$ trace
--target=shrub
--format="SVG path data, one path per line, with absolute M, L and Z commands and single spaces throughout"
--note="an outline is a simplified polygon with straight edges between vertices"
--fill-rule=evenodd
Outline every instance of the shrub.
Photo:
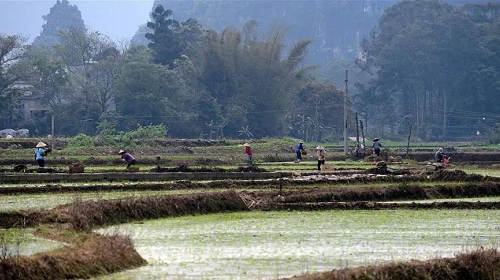
M 132 131 L 128 132 L 125 133 L 124 138 L 135 139 L 133 140 L 144 139 L 158 139 L 166 137 L 167 133 L 167 129 L 164 124 L 154 126 L 154 125 L 143 126 L 139 125 L 137 129 Z
M 89 147 L 94 145 L 94 141 L 92 137 L 85 134 L 79 134 L 74 137 L 70 139 L 68 143 L 68 147 L 76 148 L 83 147 Z
M 491 144 L 500 144 L 500 125 L 496 125 L 498 126 L 493 130 L 487 134 L 488 142 Z

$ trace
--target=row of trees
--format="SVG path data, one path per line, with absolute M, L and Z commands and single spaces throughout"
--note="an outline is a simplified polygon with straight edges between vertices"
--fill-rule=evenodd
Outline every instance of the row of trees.
M 257 137 L 290 135 L 308 140 L 323 140 L 327 137 L 339 138 L 342 131 L 342 92 L 333 85 L 321 82 L 314 67 L 303 66 L 311 41 L 301 39 L 288 49 L 284 47 L 287 28 L 275 27 L 260 35 L 255 21 L 248 22 L 241 29 L 229 28 L 219 31 L 207 29 L 194 19 L 178 22 L 172 18 L 172 12 L 158 5 L 152 13 L 145 38 L 149 41 L 148 46 L 119 45 L 100 33 L 80 27 L 78 20 L 66 20 L 77 25 L 66 29 L 46 23 L 52 29 L 59 29 L 57 42 L 26 46 L 20 36 L 0 36 L 0 94 L 2 98 L 0 120 L 3 126 L 20 127 L 24 122 L 15 108 L 28 86 L 42 94 L 44 102 L 57 119 L 57 134 L 73 135 L 78 133 L 95 134 L 103 124 L 115 126 L 119 130 L 132 130 L 139 126 L 166 124 L 171 135 L 178 137 Z M 486 133 L 500 123 L 500 4 L 454 6 L 438 1 L 401 1 L 387 9 L 369 38 L 363 41 L 361 57 L 355 63 L 339 60 L 340 67 L 330 67 L 330 73 L 343 73 L 345 68 L 352 69 L 352 104 L 360 114 L 370 135 L 406 135 L 409 124 L 413 124 L 415 137 L 429 140 L 446 139 Z M 49 133 L 49 119 L 42 116 L 30 125 L 43 133 Z
M 6 70 L 0 72 L 12 75 L 10 84 L 3 83 L 9 91 L 38 93 L 42 94 L 42 102 L 50 109 L 49 113 L 56 118 L 56 134 L 75 135 L 79 133 L 96 134 L 104 127 L 112 126 L 125 131 L 135 129 L 139 124 L 143 126 L 165 124 L 170 134 L 177 137 L 253 137 L 295 135 L 318 139 L 336 133 L 340 128 L 336 120 L 341 118 L 342 111 L 332 112 L 324 109 L 340 103 L 334 99 L 343 97 L 336 88 L 313 81 L 310 67 L 302 67 L 310 41 L 298 41 L 287 53 L 284 42 L 287 29 L 277 26 L 261 37 L 255 30 L 257 23 L 253 21 L 246 24 L 241 30 L 228 28 L 220 32 L 203 28 L 194 18 L 180 23 L 171 18 L 172 12 L 159 5 L 153 12 L 146 37 L 150 42 L 148 46 L 121 46 L 98 32 L 77 26 L 61 29 L 57 40 L 51 37 L 48 43 L 43 43 L 43 35 L 31 46 L 24 45 L 20 37 L 0 36 L 3 48 L 8 37 L 16 43 L 7 52 L 10 58 L 5 65 Z M 27 124 L 31 131 L 36 131 L 41 134 L 50 133 L 49 115 L 44 115 Z M 3 113 L 9 108 L 14 111 L 22 94 L 10 94 L 10 104 L 2 103 L 2 116 L 12 115 Z M 12 118 L 8 121 L 4 120 L 2 125 L 21 126 L 24 120 Z M 16 81 L 26 83 L 26 88 L 15 88 Z M 304 123 L 304 115 L 311 121 Z M 313 100 L 309 94 L 317 94 Z
M 418 1 L 403 1 L 387 9 L 369 38 L 362 43 L 363 57 L 356 62 L 363 71 L 374 73 L 374 78 L 367 83 L 358 85 L 359 95 L 356 102 L 368 123 L 375 124 L 382 128 L 390 129 L 394 133 L 402 133 L 401 128 L 405 129 L 413 122 L 417 137 L 429 140 L 446 139 L 469 135 L 483 134 L 500 121 L 500 54 L 500 4 L 452 6 L 440 1 Z

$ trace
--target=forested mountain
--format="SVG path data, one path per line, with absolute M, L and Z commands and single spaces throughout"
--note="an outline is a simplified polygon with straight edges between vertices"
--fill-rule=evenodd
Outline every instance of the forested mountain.
M 76 5 L 71 5 L 68 0 L 57 0 L 56 4 L 50 9 L 50 13 L 42 17 L 47 22 L 42 27 L 42 31 L 40 35 L 36 37 L 33 43 L 35 45 L 53 46 L 61 42 L 60 32 L 74 28 L 82 29 L 86 27 L 81 16 L 81 13 Z
M 385 9 L 397 1 L 372 1 L 368 0 L 356 1 L 229 1 L 192 0 L 180 1 L 156 0 L 155 5 L 160 4 L 174 12 L 173 17 L 180 21 L 195 17 L 203 26 L 217 30 L 221 30 L 227 27 L 241 28 L 246 22 L 253 21 L 258 23 L 257 32 L 263 32 L 275 26 L 281 26 L 289 29 L 285 42 L 289 44 L 298 40 L 305 39 L 313 40 L 307 60 L 308 64 L 318 64 L 323 65 L 337 58 L 355 58 L 359 53 L 359 44 L 362 38 L 366 36 L 375 25 Z M 133 42 L 147 44 L 144 35 L 146 31 L 143 27 L 140 32 L 134 37 Z
M 257 31 L 262 32 L 274 26 L 282 26 L 290 29 L 284 42 L 290 43 L 303 39 L 313 40 L 305 63 L 324 66 L 333 61 L 336 66 L 343 63 L 338 59 L 350 59 L 358 57 L 360 53 L 360 41 L 369 35 L 372 28 L 376 26 L 385 9 L 401 1 L 393 0 L 382 1 L 376 0 L 322 1 L 273 1 L 257 0 L 253 1 L 205 0 L 182 0 L 178 1 L 166 0 L 155 0 L 154 6 L 161 5 L 173 11 L 173 17 L 180 21 L 195 17 L 203 26 L 217 30 L 221 30 L 227 27 L 241 28 L 244 24 L 252 20 L 258 23 Z M 144 34 L 148 31 L 143 25 L 131 41 L 136 44 L 147 44 Z M 487 2 L 483 0 L 455 1 L 449 0 L 450 4 L 460 5 L 464 3 Z

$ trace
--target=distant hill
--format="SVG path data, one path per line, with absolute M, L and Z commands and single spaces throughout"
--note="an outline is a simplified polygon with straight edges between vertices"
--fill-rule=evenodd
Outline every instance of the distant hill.
M 252 1 L 226 1 L 194 0 L 180 1 L 156 0 L 155 5 L 162 4 L 165 8 L 173 11 L 173 18 L 183 21 L 191 17 L 196 18 L 205 26 L 213 29 L 220 30 L 226 27 L 240 27 L 251 19 L 258 22 L 261 33 L 268 30 L 274 25 L 280 25 L 290 28 L 287 38 L 287 42 L 294 42 L 300 39 L 312 39 L 314 42 L 308 56 L 309 62 L 320 64 L 340 58 L 351 58 L 357 56 L 359 43 L 362 38 L 367 35 L 377 22 L 384 10 L 396 1 L 391 0 L 387 1 L 372 1 L 368 0 L 354 1 L 264 1 L 260 0 Z M 143 28 L 141 33 L 134 37 L 133 41 L 147 43 L 142 38 L 147 29 Z
M 60 43 L 60 32 L 64 30 L 68 30 L 71 28 L 83 29 L 85 26 L 81 16 L 81 12 L 79 11 L 77 6 L 69 4 L 68 0 L 63 0 L 62 1 L 57 0 L 56 4 L 50 8 L 50 13 L 42 17 L 46 22 L 42 27 L 42 31 L 40 35 L 34 39 L 34 45 L 39 45 L 52 46 Z
M 153 4 L 153 0 L 136 0 L 132 1 L 122 0 L 95 0 L 91 1 L 79 0 L 69 0 L 70 4 L 77 6 L 81 13 L 82 18 L 87 26 L 108 36 L 112 39 L 131 39 L 136 32 L 139 25 L 147 22 Z M 42 17 L 50 13 L 50 8 L 56 4 L 56 0 L 31 1 L 17 0 L 0 0 L 0 33 L 13 34 L 23 34 L 31 41 L 40 34 L 42 30 L 42 26 L 45 22 Z
M 300 39 L 310 39 L 314 40 L 308 55 L 308 63 L 322 65 L 341 59 L 351 59 L 359 55 L 359 42 L 371 32 L 386 8 L 400 1 L 392 0 L 358 0 L 336 1 L 310 1 L 304 0 L 294 1 L 278 0 L 274 1 L 258 0 L 245 1 L 215 0 L 156 0 L 154 6 L 161 4 L 166 8 L 173 11 L 173 18 L 180 21 L 184 21 L 191 17 L 198 20 L 206 27 L 218 30 L 228 27 L 235 27 L 239 28 L 245 23 L 251 20 L 256 20 L 259 24 L 259 28 L 261 32 L 268 30 L 274 25 L 280 25 L 291 28 L 287 37 L 287 42 L 295 42 Z M 143 25 L 131 41 L 136 44 L 148 44 L 143 35 L 149 30 Z M 480 0 L 462 1 L 449 0 L 454 4 L 485 2 Z

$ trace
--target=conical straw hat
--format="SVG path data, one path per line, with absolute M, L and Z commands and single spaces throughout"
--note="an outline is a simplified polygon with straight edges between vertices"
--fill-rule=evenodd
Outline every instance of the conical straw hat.
M 40 142 L 36 145 L 36 148 L 40 148 L 48 146 L 45 144 L 46 143 Z

